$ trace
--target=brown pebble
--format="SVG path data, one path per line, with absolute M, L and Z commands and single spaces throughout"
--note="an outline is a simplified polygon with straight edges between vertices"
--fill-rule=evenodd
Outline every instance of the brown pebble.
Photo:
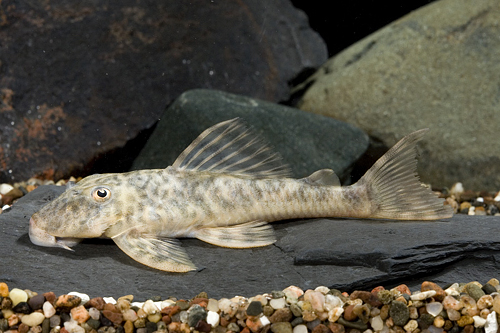
M 328 325 L 328 327 L 331 331 L 333 333 L 345 333 L 345 329 L 343 325 L 336 323 L 331 323 L 331 321 Z
M 289 322 L 292 320 L 293 316 L 291 310 L 288 308 L 283 308 L 281 309 L 277 309 L 269 318 L 269 319 L 271 323 L 284 322 Z
M 380 312 L 380 316 L 382 320 L 386 320 L 388 318 L 389 314 L 390 305 L 389 304 L 385 304 L 385 305 L 381 307 Z
M 80 324 L 81 324 L 87 321 L 90 317 L 90 315 L 83 305 L 80 305 L 76 307 L 71 309 L 71 314 L 72 318 L 78 322 Z
M 172 321 L 170 316 L 168 315 L 164 315 L 161 320 L 167 325 L 171 323 Z
M 406 284 L 401 284 L 394 288 L 395 289 L 402 293 L 402 294 L 406 294 L 411 295 L 411 292 L 409 288 Z
M 198 304 L 204 308 L 206 308 L 206 307 L 208 303 L 208 299 L 207 298 L 203 298 L 197 297 L 199 298 L 194 298 L 190 303 L 190 305 Z
M 103 310 L 105 304 L 106 304 L 103 298 L 101 297 L 91 298 L 86 304 L 85 302 L 85 307 L 88 308 L 93 307 L 101 311 Z
M 177 305 L 173 306 L 169 306 L 165 307 L 161 310 L 161 314 L 164 315 L 172 316 L 180 312 L 180 307 Z
M 424 281 L 421 286 L 421 290 L 422 292 L 425 291 L 434 290 L 436 291 L 436 295 L 433 296 L 434 299 L 439 302 L 443 301 L 443 300 L 446 295 L 446 294 L 442 288 L 440 286 L 433 282 L 428 281 Z
M 332 333 L 332 332 L 328 327 L 323 324 L 319 324 L 310 332 L 313 333 Z
M 382 304 L 379 300 L 376 294 L 371 293 L 367 291 L 354 291 L 350 296 L 351 299 L 361 299 L 363 302 L 375 307 L 381 306 Z
M 452 329 L 453 327 L 453 322 L 451 320 L 447 319 L 444 324 L 443 329 L 446 331 L 448 331 Z
M 134 330 L 134 326 L 132 322 L 128 320 L 127 320 L 124 325 L 123 327 L 125 332 L 126 333 L 133 333 Z
M 29 331 L 30 327 L 27 325 L 23 323 L 21 323 L 18 327 L 18 332 L 21 333 L 27 333 Z
M 53 306 L 57 309 L 64 310 L 68 310 L 77 306 L 81 303 L 81 298 L 75 295 L 60 295 L 56 300 Z
M 123 316 L 121 312 L 117 309 L 115 307 L 115 311 L 106 309 L 102 311 L 102 314 L 114 324 L 116 325 L 120 325 L 123 321 Z
M 61 327 L 60 331 L 58 332 L 63 333 L 69 333 L 65 327 Z
M 381 291 L 386 289 L 382 286 L 378 286 L 374 288 L 373 288 L 371 292 L 372 293 L 379 293 L 377 292 Z
M 355 305 L 353 304 L 351 304 L 346 307 L 343 314 L 345 320 L 352 321 L 356 320 L 357 316 L 353 311 Z
M 246 327 L 242 329 L 241 332 L 242 333 L 250 333 L 250 331 L 248 327 Z
M 473 333 L 474 331 L 474 326 L 470 324 L 468 325 L 466 325 L 463 330 L 463 333 Z
M 211 331 L 212 325 L 207 323 L 207 322 L 203 320 L 199 320 L 195 327 L 195 331 L 196 329 L 197 331 L 207 333 Z
M 53 304 L 55 302 L 56 298 L 56 296 L 54 292 L 46 292 L 48 293 L 44 293 L 43 295 L 48 302 Z

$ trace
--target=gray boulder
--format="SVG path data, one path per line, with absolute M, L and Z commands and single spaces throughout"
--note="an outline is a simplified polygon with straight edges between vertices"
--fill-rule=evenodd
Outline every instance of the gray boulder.
M 312 114 L 297 109 L 252 98 L 211 90 L 193 90 L 184 93 L 165 111 L 153 134 L 133 164 L 133 169 L 163 168 L 172 164 L 180 153 L 202 132 L 209 127 L 219 122 L 237 117 L 241 118 L 248 124 L 254 127 L 281 155 L 285 163 L 289 165 L 295 177 L 304 177 L 320 169 L 332 168 L 342 180 L 349 181 L 349 169 L 365 151 L 368 145 L 368 137 L 355 126 L 326 117 Z
M 205 290 L 210 297 L 250 296 L 295 285 L 305 289 L 324 285 L 347 291 L 358 289 L 369 290 L 378 285 L 389 287 L 405 282 L 414 289 L 423 281 L 429 279 L 443 286 L 451 282 L 487 281 L 496 275 L 500 268 L 500 242 L 498 238 L 500 227 L 497 217 L 456 215 L 449 221 L 427 222 L 409 222 L 344 219 L 317 219 L 286 221 L 273 223 L 278 241 L 274 245 L 252 249 L 230 249 L 213 246 L 195 239 L 182 239 L 182 245 L 200 270 L 183 274 L 158 271 L 137 263 L 125 254 L 110 240 L 94 239 L 86 240 L 74 247 L 74 253 L 58 248 L 39 247 L 31 243 L 27 234 L 29 217 L 37 210 L 64 191 L 64 187 L 42 186 L 22 198 L 9 210 L 0 215 L 0 251 L 2 255 L 0 279 L 13 287 L 41 292 L 53 291 L 58 294 L 76 291 L 87 293 L 92 297 L 134 295 L 138 301 L 156 295 L 190 298 Z
M 311 77 L 296 89 L 305 92 L 298 106 L 304 110 L 328 116 L 354 124 L 389 147 L 406 134 L 421 128 L 431 128 L 422 144 L 419 168 L 423 181 L 438 187 L 450 187 L 457 181 L 462 182 L 466 188 L 478 190 L 498 190 L 500 186 L 500 141 L 497 136 L 500 125 L 500 94 L 498 90 L 500 42 L 500 2 L 493 0 L 472 1 L 464 0 L 441 0 L 419 9 L 365 38 L 329 60 Z

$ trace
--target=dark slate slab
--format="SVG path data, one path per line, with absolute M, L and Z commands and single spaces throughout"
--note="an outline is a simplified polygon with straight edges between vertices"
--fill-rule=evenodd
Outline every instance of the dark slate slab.
M 207 128 L 221 121 L 239 117 L 252 126 L 281 154 L 285 163 L 289 165 L 295 177 L 299 178 L 304 177 L 320 169 L 332 168 L 342 180 L 348 180 L 350 168 L 367 149 L 369 142 L 368 136 L 358 128 L 347 123 L 330 118 L 305 112 L 297 109 L 244 96 L 226 93 L 221 91 L 197 89 L 183 93 L 165 112 L 148 142 L 134 162 L 133 169 L 163 168 L 172 164 L 180 153 L 201 133 Z
M 316 219 L 273 223 L 279 241 L 274 245 L 262 248 L 238 250 L 221 248 L 191 239 L 181 241 L 200 271 L 181 274 L 170 273 L 154 270 L 135 262 L 123 253 L 109 240 L 88 240 L 76 246 L 73 253 L 62 249 L 38 247 L 32 244 L 27 234 L 29 217 L 44 204 L 62 192 L 64 188 L 53 186 L 42 186 L 21 199 L 10 210 L 0 215 L 1 254 L 0 279 L 13 287 L 26 288 L 40 292 L 53 291 L 57 294 L 78 291 L 87 293 L 91 296 L 120 296 L 132 293 L 139 300 L 155 295 L 191 298 L 201 291 L 207 291 L 210 297 L 252 296 L 259 293 L 282 289 L 290 285 L 309 288 L 325 285 L 347 291 L 358 289 L 369 289 L 378 285 L 392 286 L 403 282 L 415 287 L 427 278 L 441 284 L 477 280 L 484 283 L 492 277 L 497 277 L 500 266 L 500 222 L 498 217 L 456 215 L 448 222 L 394 222 L 345 219 Z
M 22 181 L 36 175 L 56 179 L 87 167 L 96 156 L 122 146 L 142 130 L 149 128 L 156 122 L 166 106 L 184 91 L 199 87 L 220 89 L 273 101 L 280 101 L 289 99 L 289 81 L 304 71 L 317 67 L 327 60 L 326 47 L 319 35 L 309 28 L 306 15 L 292 6 L 289 0 L 195 1 L 137 1 L 133 0 L 89 1 L 54 0 L 48 5 L 26 1 L 3 1 L 0 10 L 0 60 L 0 182 Z

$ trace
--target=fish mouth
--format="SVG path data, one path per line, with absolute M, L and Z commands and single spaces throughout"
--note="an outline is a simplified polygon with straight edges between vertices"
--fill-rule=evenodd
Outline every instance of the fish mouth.
M 50 247 L 59 247 L 63 248 L 67 250 L 74 251 L 70 247 L 79 242 L 72 238 L 61 238 L 51 235 L 41 228 L 37 226 L 35 218 L 32 216 L 29 223 L 29 236 L 32 243 L 39 246 Z

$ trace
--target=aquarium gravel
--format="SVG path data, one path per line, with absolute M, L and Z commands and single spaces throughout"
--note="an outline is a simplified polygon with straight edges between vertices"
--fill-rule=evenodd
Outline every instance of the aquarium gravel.
M 461 332 L 472 333 L 496 333 L 498 329 L 498 314 L 500 310 L 500 287 L 498 279 L 492 279 L 483 285 L 478 282 L 455 283 L 443 288 L 435 283 L 427 281 L 422 283 L 420 289 L 412 292 L 404 283 L 390 290 L 380 286 L 370 291 L 357 290 L 349 293 L 322 286 L 305 291 L 295 286 L 250 297 L 236 296 L 229 298 L 213 299 L 205 292 L 201 292 L 191 299 L 184 299 L 153 297 L 149 299 L 136 301 L 133 295 L 124 295 L 116 300 L 110 297 L 98 297 L 92 298 L 79 291 L 57 296 L 52 292 L 39 293 L 16 286 L 10 290 L 6 283 L 0 281 L 0 333 L 144 333 L 188 333 L 192 332 L 217 333 L 322 333 L 421 333 Z

